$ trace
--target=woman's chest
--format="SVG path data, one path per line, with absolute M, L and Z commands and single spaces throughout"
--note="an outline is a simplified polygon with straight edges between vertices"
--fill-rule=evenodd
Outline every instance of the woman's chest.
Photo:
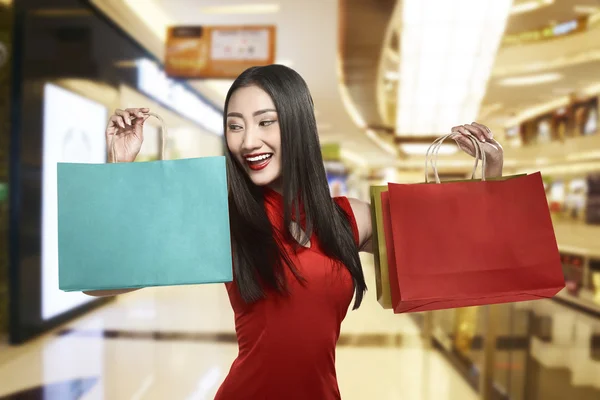
M 284 247 L 289 258 L 293 263 L 299 277 L 295 276 L 291 269 L 286 268 L 286 277 L 291 295 L 295 297 L 298 301 L 312 303 L 316 302 L 321 304 L 340 308 L 345 311 L 351 302 L 354 292 L 354 284 L 351 274 L 343 264 L 327 256 L 323 251 L 315 237 L 313 235 L 309 248 L 301 247 L 294 250 L 290 245 Z

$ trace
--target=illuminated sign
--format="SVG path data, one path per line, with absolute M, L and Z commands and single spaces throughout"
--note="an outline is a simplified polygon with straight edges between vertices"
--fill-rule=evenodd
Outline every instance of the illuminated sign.
M 156 63 L 147 59 L 137 60 L 138 80 L 137 85 L 139 90 L 159 102 L 183 116 L 195 122 L 210 132 L 219 135 L 223 135 L 223 118 L 222 113 L 204 100 L 196 93 L 190 89 L 170 78 L 166 74 Z
M 56 85 L 47 83 L 44 88 L 43 139 L 42 229 L 41 233 L 42 243 L 41 266 L 41 316 L 43 320 L 49 320 L 93 300 L 93 298 L 79 292 L 64 292 L 59 289 L 58 223 L 57 186 L 57 162 L 89 163 L 100 164 L 106 162 L 106 147 L 104 131 L 107 117 L 107 110 L 105 106 Z
M 249 67 L 273 64 L 275 59 L 276 27 L 271 25 L 262 26 L 188 26 L 172 27 L 168 28 L 165 52 L 165 69 L 168 76 L 186 78 L 235 78 Z
M 503 46 L 508 46 L 555 39 L 584 31 L 588 28 L 588 21 L 587 17 L 583 17 L 554 25 L 544 27 L 540 29 L 513 34 L 505 35 L 502 42 Z

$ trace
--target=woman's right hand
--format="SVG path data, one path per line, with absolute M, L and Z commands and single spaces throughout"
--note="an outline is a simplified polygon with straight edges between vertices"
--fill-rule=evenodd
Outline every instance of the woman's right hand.
M 150 117 L 148 108 L 130 108 L 123 110 L 117 109 L 114 114 L 110 117 L 106 131 L 106 141 L 109 157 L 109 162 L 133 162 L 140 151 L 143 141 L 143 124 Z

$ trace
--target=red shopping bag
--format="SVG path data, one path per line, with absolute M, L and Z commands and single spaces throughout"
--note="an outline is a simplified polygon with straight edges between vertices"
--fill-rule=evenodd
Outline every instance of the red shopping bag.
M 388 184 L 389 192 L 382 194 L 384 220 L 390 221 L 384 227 L 388 249 L 388 259 L 394 313 L 412 312 L 550 298 L 565 286 L 559 254 L 543 185 L 541 174 L 536 173 L 507 180 L 458 182 L 427 184 Z

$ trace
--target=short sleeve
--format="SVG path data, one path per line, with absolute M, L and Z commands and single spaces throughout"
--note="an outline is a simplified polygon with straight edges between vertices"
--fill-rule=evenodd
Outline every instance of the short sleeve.
M 351 205 L 347 197 L 335 197 L 334 200 L 345 212 L 348 217 L 354 236 L 357 246 L 361 245 L 360 244 L 360 238 L 359 234 L 358 227 Z

